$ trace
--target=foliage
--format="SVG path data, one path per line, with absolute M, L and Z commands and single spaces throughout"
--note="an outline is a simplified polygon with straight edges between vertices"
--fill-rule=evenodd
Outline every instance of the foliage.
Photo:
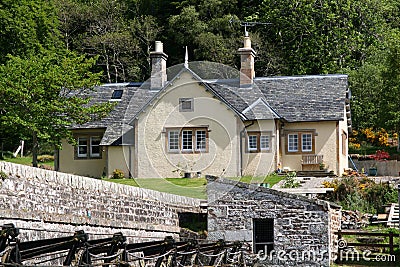
M 378 161 L 385 160 L 386 160 L 390 158 L 390 157 L 389 153 L 381 150 L 377 150 L 375 154 L 369 156 L 371 159 L 376 160 L 380 160 Z
M 45 163 L 49 162 L 54 161 L 54 156 L 52 155 L 41 155 L 37 157 L 38 162 Z
M 39 140 L 47 141 L 56 146 L 60 145 L 61 139 L 66 138 L 72 139 L 71 134 L 67 127 L 75 123 L 81 124 L 104 117 L 112 109 L 112 104 L 108 103 L 102 104 L 97 103 L 89 104 L 90 98 L 83 95 L 88 92 L 98 83 L 99 74 L 91 73 L 90 70 L 96 59 L 88 59 L 71 52 L 61 51 L 55 53 L 47 50 L 47 53 L 32 55 L 27 59 L 11 56 L 5 65 L 0 66 L 0 123 L 1 129 L 9 128 L 18 130 L 26 138 L 31 135 L 33 146 L 32 152 L 33 158 L 33 166 L 37 166 L 37 157 Z
M 343 206 L 344 209 L 355 210 L 371 213 L 379 212 L 383 212 L 383 205 L 391 203 L 397 203 L 397 190 L 392 186 L 387 183 L 376 183 L 371 179 L 367 177 L 355 177 L 351 176 L 350 177 L 336 178 L 331 182 L 326 181 L 322 184 L 327 188 L 334 188 L 334 192 L 329 192 L 321 198 L 335 202 Z
M 1 171 L 0 172 L 0 179 L 4 181 L 4 180 L 8 178 L 8 176 L 5 172 Z
M 0 2 L 0 45 L 1 49 L 0 54 L 0 64 L 4 64 L 8 60 L 7 55 L 23 57 L 28 57 L 32 54 L 39 53 L 45 50 L 53 50 L 59 45 L 59 38 L 57 13 L 52 2 L 45 0 L 21 0 L 17 1 L 11 0 L 4 0 Z
M 124 179 L 125 177 L 124 172 L 122 171 L 123 170 L 115 169 L 112 174 L 111 177 L 113 179 Z
M 296 179 L 297 175 L 296 172 L 291 172 L 287 173 L 284 179 L 283 189 L 284 188 L 296 188 L 300 186 L 300 182 L 297 180 Z

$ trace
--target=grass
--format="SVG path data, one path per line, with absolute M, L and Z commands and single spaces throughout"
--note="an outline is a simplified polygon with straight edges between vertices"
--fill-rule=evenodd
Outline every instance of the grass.
M 22 157 L 16 156 L 18 157 L 5 157 L 4 160 L 5 161 L 9 162 L 23 165 L 32 166 L 32 156 Z M 47 161 L 49 162 L 41 163 L 43 162 L 38 162 L 39 167 L 41 165 L 47 166 L 49 168 L 54 168 L 54 161 Z
M 115 183 L 127 185 L 136 187 L 140 187 L 139 186 L 136 182 L 135 179 L 117 179 L 103 178 L 102 180 L 110 182 L 114 182 Z
M 103 179 L 103 180 L 122 184 L 144 188 L 162 192 L 195 198 L 206 199 L 206 191 L 205 187 L 206 183 L 206 178 L 168 178 L 164 179 L 162 178 L 137 178 L 135 179 Z
M 206 184 L 207 182 L 205 178 L 150 178 L 122 179 L 114 179 L 104 178 L 103 180 L 111 182 L 154 190 L 162 192 L 201 199 L 206 199 Z M 247 176 L 232 178 L 234 180 L 249 183 L 268 183 L 271 187 L 284 178 L 275 174 L 269 174 L 271 175 L 259 177 Z M 5 158 L 4 160 L 9 162 L 31 166 L 32 164 L 32 157 L 17 157 L 15 158 Z M 39 163 L 39 165 L 45 165 L 50 167 L 54 167 L 54 161 L 51 162 Z
M 270 188 L 271 187 L 283 179 L 284 179 L 284 176 L 280 176 L 275 173 L 272 173 L 266 176 L 252 176 L 234 177 L 229 179 L 246 183 L 254 183 L 261 184 L 259 183 L 269 184 Z

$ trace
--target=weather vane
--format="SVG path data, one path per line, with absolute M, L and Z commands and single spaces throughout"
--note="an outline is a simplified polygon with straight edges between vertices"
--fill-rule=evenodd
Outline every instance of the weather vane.
M 241 21 L 239 20 L 230 19 L 229 21 L 231 24 L 235 22 L 240 23 L 240 26 L 244 27 L 245 35 L 247 38 L 249 35 L 249 34 L 247 30 L 247 27 L 252 27 L 256 25 L 270 25 L 273 23 L 256 22 Z

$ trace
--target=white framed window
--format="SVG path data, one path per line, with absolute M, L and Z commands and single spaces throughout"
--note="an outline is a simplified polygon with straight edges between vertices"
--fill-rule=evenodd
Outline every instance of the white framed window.
M 179 98 L 179 111 L 182 112 L 189 112 L 194 111 L 194 99 L 192 98 Z
M 101 135 L 98 133 L 94 134 L 82 134 L 79 136 L 75 137 L 77 141 L 77 145 L 75 148 L 74 155 L 74 159 L 98 159 L 102 157 L 102 152 L 100 144 L 101 140 Z
M 315 153 L 315 136 L 317 136 L 317 134 L 315 130 L 301 130 L 297 131 L 292 131 L 287 133 L 286 153 L 290 153 L 297 154 L 301 153 L 310 154 Z
M 179 130 L 171 130 L 169 131 L 168 132 L 168 151 L 179 151 Z
M 100 157 L 100 152 L 101 154 L 100 148 L 100 144 L 101 138 L 98 136 L 94 136 L 90 137 L 90 157 Z
M 249 135 L 248 138 L 248 150 L 251 151 L 257 151 L 258 149 L 258 135 Z
M 302 136 L 302 142 L 301 140 L 302 146 L 302 151 L 305 152 L 311 152 L 312 150 L 312 134 L 310 133 L 304 133 L 300 136 Z
M 247 133 L 247 151 L 251 153 L 270 152 L 271 148 L 270 144 L 271 140 L 271 132 L 265 132 L 253 131 Z
M 185 151 L 192 151 L 193 149 L 193 131 L 191 130 L 182 130 L 182 150 Z
M 196 151 L 206 151 L 207 141 L 207 134 L 206 130 L 196 130 Z
M 297 133 L 295 134 L 288 134 L 288 152 L 298 152 L 298 135 Z
M 270 150 L 270 136 L 268 135 L 261 135 L 260 138 L 260 150 L 267 151 L 265 150 Z
M 166 130 L 166 148 L 168 152 L 173 153 L 208 153 L 208 127 L 185 127 L 180 129 L 176 128 L 171 128 Z
M 86 158 L 88 154 L 88 139 L 85 137 L 78 137 L 78 142 L 77 140 L 78 145 L 77 150 L 77 157 L 80 158 Z

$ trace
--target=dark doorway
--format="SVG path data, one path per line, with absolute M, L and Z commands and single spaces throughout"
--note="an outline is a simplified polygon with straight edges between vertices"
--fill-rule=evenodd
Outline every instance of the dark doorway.
M 253 235 L 254 253 L 258 253 L 259 251 L 263 251 L 264 255 L 270 252 L 274 249 L 274 219 L 268 219 L 262 218 L 264 219 L 253 219 Z

